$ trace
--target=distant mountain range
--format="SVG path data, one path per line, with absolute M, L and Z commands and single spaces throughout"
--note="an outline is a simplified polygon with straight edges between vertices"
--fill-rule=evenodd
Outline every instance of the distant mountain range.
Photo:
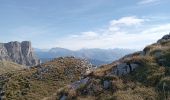
M 98 65 L 107 64 L 113 62 L 113 61 L 118 59 L 126 55 L 127 54 L 134 52 L 136 50 L 126 49 L 97 49 L 99 48 L 91 49 L 82 49 L 75 51 L 63 48 L 55 47 L 57 48 L 53 48 L 49 50 L 45 50 L 34 48 L 36 55 L 40 58 L 42 62 L 45 62 L 50 60 L 54 58 L 70 56 L 74 56 L 74 57 L 86 59 L 91 63 L 98 66 Z

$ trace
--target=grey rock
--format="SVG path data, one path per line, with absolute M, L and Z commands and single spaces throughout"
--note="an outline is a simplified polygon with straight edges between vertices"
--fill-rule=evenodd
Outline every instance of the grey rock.
M 62 100 L 66 100 L 68 98 L 66 97 L 68 96 L 64 95 L 59 99 Z
M 160 59 L 159 58 L 158 63 L 161 67 L 164 63 L 165 61 L 166 63 L 166 59 Z
M 70 87 L 75 90 L 79 88 L 81 84 L 82 85 L 86 85 L 89 81 L 89 77 L 88 77 L 84 79 L 82 79 L 71 84 Z
M 170 38 L 170 33 L 164 36 L 159 40 L 158 41 L 157 43 L 159 43 L 163 41 L 169 40 Z
M 162 51 L 158 51 L 154 53 L 154 55 L 157 59 L 158 58 L 162 56 Z
M 169 34 L 162 37 L 162 39 L 163 39 L 167 40 L 170 39 L 170 32 Z
M 143 51 L 139 51 L 139 55 L 141 56 L 145 56 L 145 52 Z
M 132 69 L 133 70 L 138 67 L 140 66 L 137 64 L 132 63 L 131 65 Z
M 28 66 L 34 66 L 39 64 L 40 62 L 40 61 L 34 54 L 34 52 L 31 46 L 31 42 L 27 41 L 24 41 L 20 43 L 21 42 L 13 41 L 15 42 L 4 43 L 0 43 L 0 60 L 5 61 L 10 61 L 20 64 Z
M 119 76 L 128 74 L 129 73 L 135 69 L 135 68 L 139 67 L 139 65 L 134 63 L 130 63 L 130 65 L 129 65 L 126 63 L 122 63 L 118 64 L 116 68 L 113 68 L 111 73 L 110 76 L 111 74 L 118 75 Z M 131 67 L 130 68 L 130 66 L 131 66 Z
M 104 89 L 109 89 L 111 86 L 111 82 L 107 80 L 105 80 L 103 84 Z

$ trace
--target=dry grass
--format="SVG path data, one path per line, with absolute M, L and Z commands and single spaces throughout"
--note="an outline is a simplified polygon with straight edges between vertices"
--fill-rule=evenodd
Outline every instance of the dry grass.
M 2 76 L 7 76 L 6 80 L 5 83 L 5 97 L 9 100 L 27 100 L 29 97 L 29 100 L 39 100 L 54 94 L 58 89 L 65 86 L 70 83 L 80 79 L 82 73 L 86 71 L 86 68 L 81 67 L 85 64 L 82 63 L 82 60 L 73 58 L 60 58 L 44 64 L 40 66 L 34 67 L 36 68 L 26 69 L 22 70 L 11 73 L 10 74 L 10 75 L 3 74 Z M 71 92 L 73 94 L 69 94 L 73 96 L 74 94 L 75 93 Z
M 115 94 L 114 92 L 113 98 L 116 100 L 156 100 L 157 98 L 157 94 L 152 88 L 140 87 L 136 87 L 138 88 L 133 89 L 135 90 L 129 89 L 125 91 L 117 91 Z
M 8 72 L 20 70 L 26 68 L 26 66 L 20 65 L 12 62 L 4 61 L 0 61 L 0 74 L 3 74 Z

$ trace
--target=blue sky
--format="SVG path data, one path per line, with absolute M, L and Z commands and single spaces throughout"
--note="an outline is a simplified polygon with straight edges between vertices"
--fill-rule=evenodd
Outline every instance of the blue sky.
M 170 1 L 168 0 L 0 0 L 0 42 L 18 41 L 22 41 L 26 40 L 31 41 L 33 46 L 37 48 L 45 49 L 55 47 L 61 47 L 70 49 L 75 50 L 83 48 L 101 48 L 105 49 L 110 48 L 121 48 L 140 49 L 149 44 L 154 42 L 161 37 L 166 34 L 170 33 L 170 5 L 169 7 Z

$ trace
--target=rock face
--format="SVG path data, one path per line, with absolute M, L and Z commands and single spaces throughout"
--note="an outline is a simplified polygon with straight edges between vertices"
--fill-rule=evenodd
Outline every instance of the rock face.
M 20 43 L 20 42 L 15 41 L 15 42 L 4 43 L 0 43 L 0 60 L 5 61 L 11 61 L 22 65 L 31 66 L 38 65 L 40 62 L 40 60 L 36 58 L 36 56 L 34 54 L 33 50 L 31 46 L 31 42 L 27 41 L 24 41 Z

